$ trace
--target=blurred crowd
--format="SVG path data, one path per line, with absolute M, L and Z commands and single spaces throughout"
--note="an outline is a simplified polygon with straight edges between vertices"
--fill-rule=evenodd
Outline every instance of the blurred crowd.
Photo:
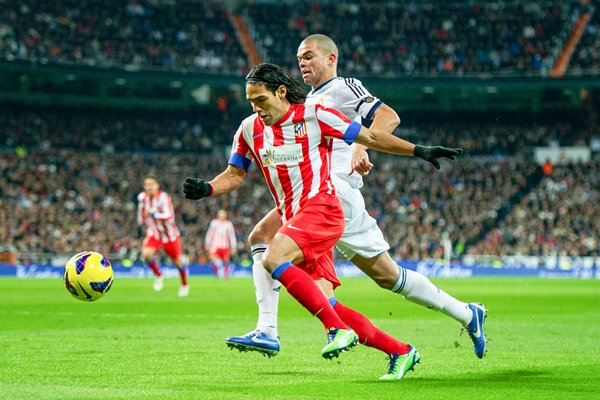
M 279 1 L 243 0 L 234 5 L 246 18 L 253 38 L 264 60 L 284 65 L 295 74 L 296 48 L 303 37 L 316 32 L 328 34 L 338 42 L 340 49 L 340 70 L 345 74 L 386 76 L 488 74 L 543 74 L 549 71 L 569 32 L 578 2 L 566 0 L 522 1 L 375 1 L 362 0 L 341 2 L 322 0 Z M 213 0 L 118 0 L 114 1 L 86 0 L 45 1 L 41 0 L 0 0 L 0 57 L 9 60 L 27 60 L 111 67 L 175 69 L 240 74 L 248 71 L 248 62 L 230 19 L 230 12 L 223 3 Z M 574 56 L 573 69 L 578 71 L 600 67 L 598 48 L 598 18 L 596 14 Z
M 600 229 L 597 224 L 600 219 L 600 209 L 597 205 L 600 201 L 600 161 L 585 163 L 573 163 L 561 166 L 553 167 L 551 173 L 544 177 L 540 184 L 513 207 L 512 211 L 502 223 L 488 234 L 471 252 L 478 254 L 496 254 L 500 252 L 511 254 L 530 254 L 584 256 L 600 256 Z
M 407 75 L 420 74 L 430 75 L 474 73 L 538 73 L 551 68 L 551 51 L 558 46 L 558 35 L 566 24 L 570 2 L 561 1 L 511 2 L 441 2 L 432 1 L 390 2 L 322 2 L 307 0 L 296 2 L 289 6 L 283 2 L 276 3 L 248 0 L 246 9 L 254 26 L 259 32 L 257 40 L 267 59 L 273 62 L 286 63 L 292 71 L 297 47 L 302 38 L 313 32 L 326 32 L 336 40 L 340 48 L 340 65 L 345 74 Z
M 56 62 L 108 67 L 116 66 L 133 68 L 194 69 L 224 73 L 242 73 L 246 70 L 247 62 L 228 17 L 228 11 L 220 2 L 212 0 L 180 0 L 176 2 L 149 0 L 118 0 L 112 1 L 90 0 L 68 0 L 60 1 L 26 0 L 22 1 L 2 0 L 0 4 L 0 56 L 9 60 L 20 59 L 42 62 Z
M 185 252 L 193 262 L 205 260 L 203 241 L 208 224 L 219 208 L 227 209 L 236 229 L 242 259 L 249 255 L 246 239 L 253 226 L 272 208 L 273 203 L 260 175 L 252 168 L 242 189 L 230 196 L 197 202 L 184 200 L 179 186 L 187 175 L 210 179 L 225 168 L 233 129 L 221 120 L 219 133 L 205 127 L 216 121 L 163 115 L 159 120 L 146 116 L 116 116 L 111 114 L 21 109 L 0 111 L 0 245 L 24 253 L 72 253 L 86 248 L 137 260 L 143 234 L 135 220 L 136 195 L 142 190 L 142 178 L 149 173 L 157 174 L 164 190 L 172 194 Z M 526 150 L 530 145 L 567 144 L 589 144 L 571 124 L 551 124 L 538 126 L 458 123 L 438 124 L 430 121 L 416 127 L 397 130 L 399 135 L 412 141 L 464 147 L 466 155 L 456 162 L 444 162 L 440 172 L 421 160 L 370 153 L 375 169 L 365 180 L 363 192 L 368 210 L 378 221 L 397 258 L 413 259 L 440 258 L 444 253 L 443 237 L 449 238 L 455 256 L 466 254 L 575 254 L 598 255 L 597 203 L 600 189 L 597 162 L 549 169 L 545 176 Z M 215 145 L 201 147 L 207 139 Z

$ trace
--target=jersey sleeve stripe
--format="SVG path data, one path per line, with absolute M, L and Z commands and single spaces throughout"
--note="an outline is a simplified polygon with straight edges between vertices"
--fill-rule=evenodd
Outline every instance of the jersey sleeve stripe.
M 228 164 L 236 166 L 242 168 L 246 171 L 248 171 L 252 161 L 249 159 L 237 153 L 233 153 L 230 157 Z
M 349 145 L 350 145 L 354 142 L 358 135 L 362 127 L 362 125 L 356 121 L 352 121 L 344 133 L 343 137 L 341 138 Z
M 348 87 L 353 93 L 357 98 L 360 98 L 361 96 L 359 92 L 357 91 L 355 86 L 351 84 L 350 84 L 347 78 L 345 78 L 345 82 Z
M 373 116 L 375 112 L 380 106 L 384 104 L 383 101 L 379 100 L 371 107 L 371 108 L 367 115 L 366 119 L 371 120 L 373 119 Z

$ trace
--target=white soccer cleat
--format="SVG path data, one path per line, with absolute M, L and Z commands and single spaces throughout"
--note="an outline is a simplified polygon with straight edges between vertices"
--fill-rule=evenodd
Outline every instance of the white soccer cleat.
M 156 277 L 153 286 L 154 291 L 158 292 L 162 290 L 163 288 L 163 277 Z
M 184 285 L 186 286 L 180 286 L 178 293 L 178 297 L 188 297 L 189 295 L 189 289 L 190 289 L 189 285 Z

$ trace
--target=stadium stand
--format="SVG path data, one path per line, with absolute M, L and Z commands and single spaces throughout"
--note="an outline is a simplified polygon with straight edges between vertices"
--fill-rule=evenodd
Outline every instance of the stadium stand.
M 29 60 L 39 62 L 71 63 L 94 66 L 111 67 L 180 69 L 193 69 L 223 73 L 242 73 L 247 70 L 247 62 L 228 17 L 228 10 L 218 1 L 179 0 L 174 8 L 169 2 L 125 0 L 113 1 L 86 0 L 80 1 L 69 0 L 60 2 L 37 0 L 1 2 L 3 11 L 0 17 L 0 56 L 9 60 Z
M 310 33 L 323 32 L 340 41 L 341 61 L 340 69 L 344 74 L 389 76 L 406 75 L 422 75 L 517 74 L 544 75 L 551 69 L 554 58 L 560 51 L 569 28 L 571 18 L 579 3 L 575 1 L 546 0 L 533 2 L 519 1 L 446 1 L 443 7 L 437 1 L 385 2 L 344 2 L 304 0 L 291 2 L 244 0 L 238 1 L 235 14 L 218 1 L 178 0 L 175 8 L 170 1 L 124 0 L 108 2 L 96 0 L 53 2 L 29 0 L 19 2 L 0 0 L 4 11 L 0 17 L 0 57 L 9 60 L 26 60 L 45 63 L 65 63 L 107 67 L 150 68 L 244 74 L 250 66 L 243 49 L 256 48 L 264 61 L 283 64 L 296 75 L 295 52 L 301 39 Z M 598 19 L 597 14 L 588 27 L 573 63 L 576 72 L 597 67 Z M 248 33 L 255 42 L 240 44 L 239 39 L 247 40 Z M 244 26 L 244 33 L 235 32 Z M 260 58 L 251 51 L 254 60 Z
M 238 231 L 242 255 L 247 254 L 245 239 L 254 225 L 273 205 L 258 173 L 252 172 L 240 191 L 232 196 L 200 202 L 185 201 L 180 193 L 181 178 L 190 175 L 211 178 L 224 168 L 228 157 L 227 148 L 236 126 L 211 118 L 196 120 L 174 116 L 122 115 L 94 112 L 5 108 L 0 114 L 1 149 L 0 164 L 1 231 L 0 242 L 13 247 L 20 253 L 71 253 L 83 247 L 137 259 L 140 241 L 132 211 L 144 175 L 151 171 L 158 174 L 165 190 L 172 194 L 187 253 L 193 261 L 204 257 L 202 243 L 206 226 L 219 207 L 227 208 Z M 519 216 L 546 213 L 548 205 L 541 199 L 554 195 L 550 190 L 572 180 L 573 189 L 563 190 L 554 202 L 560 202 L 566 211 L 551 224 L 537 226 L 537 235 L 551 237 L 561 228 L 560 238 L 571 237 L 580 211 L 580 189 L 599 186 L 584 171 L 594 166 L 555 167 L 555 175 L 542 179 L 541 168 L 531 162 L 524 150 L 529 146 L 558 142 L 564 144 L 582 143 L 589 139 L 567 123 L 535 126 L 461 123 L 429 123 L 401 129 L 397 133 L 410 140 L 464 147 L 469 155 L 464 160 L 445 164 L 439 172 L 426 163 L 371 153 L 376 170 L 365 179 L 364 195 L 370 212 L 380 223 L 396 257 L 414 259 L 439 258 L 444 250 L 439 238 L 447 232 L 457 256 L 467 251 L 476 254 L 493 251 L 497 254 L 510 254 L 513 250 L 543 255 L 547 247 L 504 246 L 491 240 L 501 232 L 518 232 Z M 559 252 L 568 241 L 556 240 L 554 249 Z M 595 198 L 597 190 L 588 194 Z M 586 199 L 589 207 L 594 199 Z M 534 194 L 539 201 L 530 200 Z
M 250 23 L 256 30 L 256 40 L 265 60 L 280 63 L 286 63 L 290 71 L 295 73 L 295 51 L 302 38 L 313 32 L 326 32 L 334 38 L 344 39 L 340 46 L 340 69 L 347 74 L 373 74 L 382 76 L 487 73 L 501 74 L 510 73 L 540 74 L 551 69 L 550 56 L 554 48 L 561 45 L 557 38 L 567 22 L 570 9 L 570 2 L 556 1 L 522 2 L 518 1 L 480 2 L 441 2 L 370 2 L 362 1 L 346 3 L 305 1 L 289 4 L 285 2 L 263 2 L 247 1 L 245 7 Z

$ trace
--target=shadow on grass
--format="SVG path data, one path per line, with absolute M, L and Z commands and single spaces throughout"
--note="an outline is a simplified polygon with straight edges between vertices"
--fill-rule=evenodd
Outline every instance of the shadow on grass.
M 487 372 L 479 372 L 456 375 L 430 376 L 422 377 L 410 374 L 405 377 L 402 381 L 407 384 L 413 382 L 420 385 L 424 383 L 429 383 L 439 387 L 448 386 L 446 387 L 459 386 L 463 387 L 478 386 L 484 384 L 518 385 L 535 383 L 537 379 L 546 382 L 548 378 L 556 379 L 557 377 L 553 375 L 551 371 L 547 369 L 509 369 Z M 382 382 L 380 381 L 375 381 L 371 380 L 362 380 L 356 382 L 358 383 L 383 384 L 395 381 Z

